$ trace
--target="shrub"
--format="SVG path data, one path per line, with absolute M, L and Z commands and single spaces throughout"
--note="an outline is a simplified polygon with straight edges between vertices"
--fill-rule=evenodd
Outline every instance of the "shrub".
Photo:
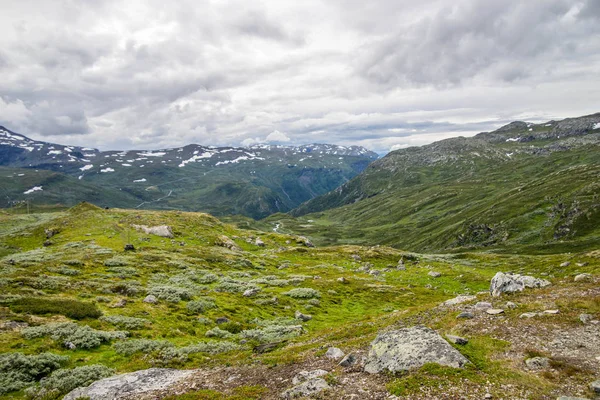
M 28 298 L 21 298 L 9 305 L 12 311 L 20 313 L 27 313 L 37 315 L 51 315 L 60 314 L 77 320 L 81 320 L 85 318 L 97 318 L 102 315 L 101 311 L 97 308 L 95 304 L 77 301 L 78 300 L 62 299 Z
M 116 342 L 113 347 L 117 353 L 127 356 L 130 356 L 134 354 L 139 352 L 147 354 L 160 350 L 174 346 L 171 342 L 164 340 L 136 339 L 131 340 Z
M 189 289 L 173 286 L 163 285 L 153 287 L 149 290 L 148 294 L 153 295 L 160 299 L 170 302 L 176 303 L 182 300 L 190 300 L 193 296 L 193 292 Z
M 108 267 L 126 266 L 129 264 L 129 260 L 123 257 L 119 256 L 115 256 L 113 257 L 105 260 L 103 264 Z
M 302 335 L 303 329 L 301 325 L 270 325 L 259 329 L 243 330 L 240 335 L 244 338 L 257 341 L 263 343 L 275 342 Z
M 130 330 L 135 330 L 144 328 L 147 324 L 151 324 L 149 320 L 142 318 L 131 317 L 119 315 L 113 315 L 109 316 L 104 316 L 99 319 L 108 323 L 123 329 Z
M 216 307 L 216 304 L 215 304 L 213 299 L 209 298 L 205 298 L 200 300 L 192 301 L 188 302 L 186 305 L 187 310 L 193 313 L 203 313 L 208 310 Z
M 124 279 L 132 277 L 139 276 L 137 269 L 133 267 L 110 267 L 106 269 L 107 271 L 115 274 L 120 278 Z
M 81 271 L 80 271 L 76 269 L 70 268 L 66 266 L 58 266 L 60 267 L 50 270 L 53 272 L 55 272 L 62 275 L 71 276 L 76 276 L 81 274 Z
M 5 394 L 14 391 L 19 390 L 31 385 L 41 378 L 49 374 L 68 362 L 68 357 L 56 355 L 51 353 L 44 353 L 37 355 L 30 355 L 26 356 L 21 353 L 5 353 L 0 355 L 0 394 Z
M 236 322 L 228 322 L 221 325 L 220 324 L 220 329 L 222 329 L 231 333 L 234 334 L 240 333 L 243 329 L 242 325 L 240 323 Z
M 128 332 L 118 331 L 104 331 L 96 330 L 88 326 L 80 326 L 74 323 L 55 323 L 34 327 L 28 327 L 23 330 L 22 334 L 25 339 L 32 339 L 41 337 L 50 336 L 53 340 L 58 341 L 65 345 L 69 343 L 80 349 L 89 349 L 97 347 L 106 342 L 116 339 L 123 339 L 128 336 Z
M 37 397 L 49 398 L 48 394 L 57 396 L 56 398 L 69 392 L 76 388 L 89 385 L 93 382 L 113 375 L 115 371 L 103 365 L 96 364 L 85 366 L 77 367 L 73 369 L 61 369 L 54 371 L 51 375 L 40 382 L 41 387 L 37 393 Z
M 124 295 L 129 297 L 133 297 L 139 294 L 141 288 L 138 282 L 134 281 L 125 282 L 109 286 L 108 291 L 114 293 Z
M 305 299 L 318 298 L 320 297 L 320 293 L 316 290 L 309 288 L 296 288 L 284 293 L 284 294 L 293 298 L 298 299 Z
M 223 353 L 231 351 L 239 350 L 243 347 L 233 342 L 227 341 L 211 341 L 207 342 L 202 342 L 184 347 L 180 348 L 179 351 L 186 354 L 200 353 L 217 354 Z
M 203 284 L 208 284 L 216 282 L 219 279 L 217 275 L 211 273 L 207 273 L 203 275 L 198 277 L 197 278 L 196 282 Z
M 206 332 L 205 335 L 207 337 L 228 338 L 232 337 L 233 335 L 229 332 L 218 327 L 216 327 Z

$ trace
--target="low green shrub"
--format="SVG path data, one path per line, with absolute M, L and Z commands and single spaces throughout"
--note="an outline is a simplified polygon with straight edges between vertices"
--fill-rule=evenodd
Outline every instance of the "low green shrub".
M 149 320 L 142 318 L 131 317 L 119 315 L 101 316 L 100 320 L 126 330 L 133 330 L 142 329 L 151 323 Z
M 165 285 L 151 287 L 147 294 L 153 295 L 160 299 L 170 302 L 176 303 L 183 300 L 191 300 L 194 294 L 190 289 L 173 286 Z
M 74 323 L 54 323 L 45 325 L 25 328 L 22 332 L 24 339 L 31 339 L 50 336 L 53 340 L 61 342 L 66 347 L 74 346 L 79 349 L 89 349 L 97 347 L 104 343 L 117 339 L 124 339 L 128 336 L 128 332 L 120 331 L 104 331 L 96 330 L 86 325 L 82 326 Z
M 291 289 L 290 291 L 283 293 L 286 295 L 293 298 L 298 299 L 305 299 L 318 298 L 320 297 L 320 293 L 316 290 L 311 288 L 294 288 L 296 289 Z
M 72 369 L 60 369 L 55 371 L 49 376 L 40 382 L 40 388 L 36 388 L 27 393 L 32 397 L 45 399 L 57 399 L 68 393 L 76 388 L 89 385 L 93 382 L 113 375 L 116 371 L 101 364 L 83 366 Z
M 21 298 L 8 305 L 13 312 L 21 313 L 25 313 L 37 315 L 63 315 L 77 320 L 81 320 L 87 318 L 97 318 L 102 315 L 101 311 L 97 308 L 95 304 L 68 299 L 25 298 Z
M 204 298 L 202 299 L 188 302 L 186 305 L 186 309 L 192 313 L 203 313 L 206 311 L 217 307 L 213 299 L 209 298 Z
M 119 256 L 115 256 L 113 257 L 105 260 L 103 264 L 108 267 L 126 266 L 129 264 L 129 260 L 123 257 Z
M 0 355 L 0 394 L 4 394 L 22 389 L 32 385 L 37 381 L 68 362 L 69 358 L 65 356 L 61 356 L 50 353 L 44 353 L 37 355 L 25 355 L 21 353 L 5 353 Z
M 215 327 L 205 333 L 205 336 L 208 337 L 225 338 L 223 339 L 229 338 L 233 336 L 232 333 L 229 332 L 218 327 Z
M 171 342 L 164 340 L 136 339 L 129 340 L 117 342 L 112 346 L 116 352 L 122 355 L 130 356 L 136 353 L 143 353 L 148 354 L 160 350 L 174 346 Z
M 241 336 L 246 339 L 254 340 L 263 343 L 275 342 L 299 336 L 303 333 L 303 329 L 301 325 L 269 325 L 259 329 L 245 330 L 241 332 Z

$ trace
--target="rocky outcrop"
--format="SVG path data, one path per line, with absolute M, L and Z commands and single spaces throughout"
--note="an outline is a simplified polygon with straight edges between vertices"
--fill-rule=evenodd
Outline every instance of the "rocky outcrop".
M 171 227 L 167 225 L 152 226 L 142 225 L 133 225 L 133 228 L 146 234 L 156 235 L 156 236 L 168 238 L 175 238 Z
M 526 288 L 539 288 L 547 286 L 551 284 L 549 281 L 529 276 L 499 272 L 491 279 L 490 291 L 491 295 L 496 297 L 501 295 L 503 293 L 511 293 L 523 291 Z
M 99 380 L 84 388 L 78 388 L 72 391 L 63 398 L 63 400 L 74 400 L 80 398 L 89 398 L 89 400 L 111 400 L 123 398 L 129 396 L 139 395 L 157 390 L 163 390 L 191 375 L 196 371 L 190 370 L 182 370 L 158 368 L 150 368 L 152 369 L 143 370 L 111 377 Z
M 302 398 L 316 394 L 323 391 L 331 388 L 324 379 L 320 378 L 312 378 L 282 393 L 281 397 L 284 399 L 289 399 Z
M 378 373 L 383 371 L 396 372 L 404 371 L 420 367 L 427 363 L 435 363 L 446 366 L 461 368 L 469 361 L 437 333 L 428 327 L 417 326 L 379 334 L 372 343 L 365 365 L 364 370 L 370 373 Z

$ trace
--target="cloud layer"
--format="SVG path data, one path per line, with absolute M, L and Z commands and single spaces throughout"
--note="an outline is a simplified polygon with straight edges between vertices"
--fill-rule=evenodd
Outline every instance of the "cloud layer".
M 319 142 L 362 145 L 380 152 L 491 129 L 515 119 L 541 120 L 597 112 L 600 92 L 600 8 L 596 0 L 508 0 L 493 2 L 486 0 L 369 0 L 308 0 L 301 2 L 227 0 L 180 1 L 169 4 L 153 0 L 141 2 L 53 2 L 28 0 L 6 1 L 0 19 L 0 124 L 38 139 L 110 149 L 157 148 L 188 144 L 235 145 L 265 142 L 292 144 Z

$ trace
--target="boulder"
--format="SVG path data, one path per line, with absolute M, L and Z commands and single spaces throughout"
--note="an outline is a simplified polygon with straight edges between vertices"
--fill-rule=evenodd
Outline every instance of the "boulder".
M 153 295 L 147 295 L 143 300 L 144 303 L 154 304 L 158 303 L 158 299 Z
M 460 295 L 452 299 L 446 301 L 441 305 L 448 306 L 456 305 L 471 301 L 476 300 L 476 296 L 472 295 Z
M 262 239 L 258 238 L 256 238 L 254 244 L 257 246 L 261 247 L 265 247 L 265 243 Z
M 333 360 L 337 360 L 343 357 L 344 357 L 344 353 L 341 349 L 334 347 L 330 347 L 325 354 L 326 357 Z
M 521 318 L 532 318 L 538 316 L 538 313 L 534 312 L 525 312 L 527 313 L 523 313 L 518 317 Z
M 460 312 L 462 313 L 458 314 L 456 318 L 459 319 L 472 319 L 474 318 L 474 314 L 470 312 Z
M 255 288 L 251 288 L 244 291 L 243 294 L 244 297 L 250 297 L 254 296 L 260 292 L 260 289 L 256 287 Z
M 544 357 L 535 357 L 524 360 L 527 367 L 532 370 L 536 370 L 548 368 L 550 365 L 550 361 L 548 358 Z
M 592 275 L 588 273 L 583 273 L 575 276 L 574 279 L 575 282 L 588 282 L 592 281 Z
M 349 367 L 353 365 L 358 361 L 356 356 L 355 355 L 350 353 L 343 358 L 338 365 L 342 366 L 343 367 Z
M 529 276 L 524 276 L 522 275 L 499 272 L 491 279 L 490 291 L 491 295 L 497 297 L 504 293 L 511 293 L 523 291 L 526 288 L 541 288 L 550 285 L 550 281 Z
M 584 324 L 586 324 L 592 321 L 593 320 L 593 316 L 590 314 L 585 314 L 585 313 L 579 315 L 579 320 Z
M 302 312 L 298 311 L 296 311 L 295 314 L 295 319 L 300 320 L 304 322 L 306 322 L 312 319 L 312 317 L 311 315 L 303 314 Z
M 487 302 L 479 302 L 475 304 L 475 308 L 481 310 L 485 310 L 489 309 L 493 307 L 491 303 Z
M 159 390 L 163 390 L 193 374 L 195 370 L 182 370 L 158 368 L 153 368 L 115 376 L 99 380 L 86 387 L 75 389 L 65 396 L 62 400 L 74 400 L 80 398 L 87 398 L 90 400 L 112 400 L 130 396 L 139 396 L 152 391 Z
M 319 378 L 327 374 L 328 372 L 324 370 L 320 369 L 316 369 L 318 370 L 308 371 L 302 371 L 297 374 L 296 375 L 292 380 L 292 385 L 297 385 L 303 382 L 305 382 L 312 379 Z
M 150 234 L 155 235 L 160 237 L 171 238 L 175 238 L 171 227 L 167 225 L 152 226 L 140 225 L 133 225 L 134 229 L 144 232 L 146 234 Z
M 560 267 L 564 267 L 562 268 L 570 266 L 571 263 L 568 261 L 562 263 L 561 262 Z
M 503 309 L 495 309 L 491 308 L 486 310 L 486 313 L 490 315 L 497 315 L 505 313 Z
M 441 273 L 435 271 L 431 271 L 427 274 L 431 277 L 436 278 L 441 277 Z
M 466 345 L 468 342 L 468 340 L 464 338 L 458 336 L 447 334 L 446 337 L 450 342 L 459 345 Z
M 600 380 L 596 380 L 590 384 L 590 389 L 596 394 L 600 394 Z
M 228 237 L 225 235 L 219 235 L 215 240 L 214 244 L 217 246 L 224 247 L 230 249 L 230 250 L 239 251 L 240 249 L 233 240 Z
M 314 378 L 300 384 L 282 393 L 281 398 L 286 399 L 291 399 L 307 397 L 321 392 L 324 390 L 330 389 L 330 387 L 324 379 L 320 378 Z
M 441 365 L 460 368 L 467 364 L 468 360 L 432 329 L 422 326 L 416 326 L 379 334 L 371 344 L 364 369 L 367 373 L 378 373 L 383 371 L 396 372 L 404 371 L 420 367 L 427 363 L 437 363 Z

